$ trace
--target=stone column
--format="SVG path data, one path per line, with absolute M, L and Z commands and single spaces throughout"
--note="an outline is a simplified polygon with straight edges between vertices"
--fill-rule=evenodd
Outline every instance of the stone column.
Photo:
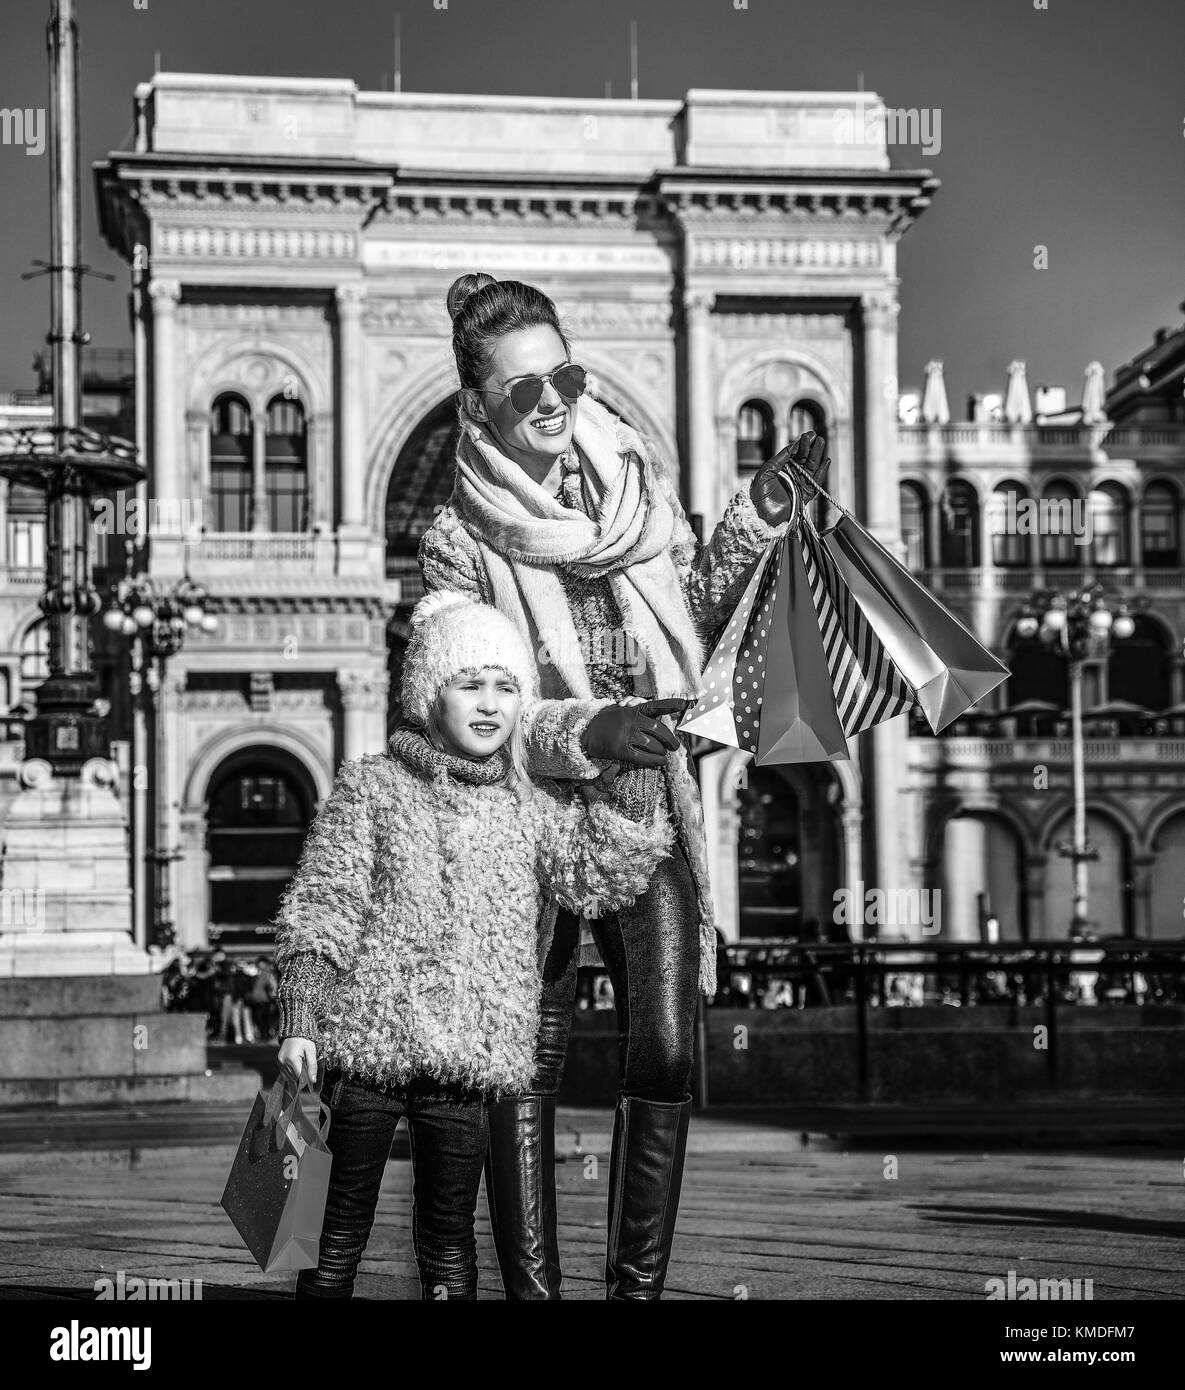
M 988 889 L 987 826 L 981 817 L 954 817 L 946 822 L 942 843 L 940 940 L 975 943 L 981 940 L 979 928 L 977 894 Z
M 266 472 L 266 449 L 267 419 L 265 411 L 252 411 L 253 442 L 252 447 L 252 469 L 253 517 L 251 529 L 252 533 L 264 533 L 270 531 L 267 501 Z
M 864 455 L 866 515 L 863 522 L 872 535 L 901 559 L 903 547 L 900 538 L 899 500 L 897 484 L 896 435 L 897 368 L 897 320 L 899 309 L 894 289 L 886 289 L 862 295 L 865 381 L 865 444 Z
M 341 501 L 340 525 L 343 531 L 365 532 L 365 452 L 362 305 L 365 292 L 362 285 L 351 283 L 336 287 L 339 338 Z
M 385 670 L 365 669 L 338 671 L 338 681 L 344 714 L 343 741 L 343 759 L 348 761 L 369 753 L 380 753 L 386 745 L 386 719 L 389 676 Z
M 734 749 L 723 748 L 699 758 L 698 769 L 710 881 L 717 923 L 729 943 L 739 940 L 739 917 L 738 838 L 740 822 L 740 789 L 747 784 L 748 756 Z
M 712 378 L 710 313 L 715 301 L 715 294 L 702 290 L 691 290 L 684 295 L 684 319 L 686 324 L 689 403 L 689 510 L 702 516 L 704 540 L 710 536 L 719 518 L 717 506 L 719 461 L 715 456 L 716 444 L 714 400 L 715 392 Z
M 187 672 L 167 667 L 157 692 L 157 716 L 161 733 L 161 755 L 156 773 L 157 784 L 154 790 L 159 842 L 156 848 L 174 853 L 179 849 L 180 829 L 179 811 L 184 779 L 185 731 L 188 719 L 184 704 Z M 179 941 L 183 906 L 179 900 L 179 886 L 182 880 L 179 862 L 171 861 L 160 866 L 168 894 L 168 915 Z
M 333 509 L 331 456 L 331 418 L 325 410 L 310 413 L 307 423 L 308 456 L 307 460 L 309 495 L 309 528 L 327 534 L 332 528 Z
M 855 920 L 849 927 L 849 932 L 854 942 L 865 939 L 862 906 L 864 901 L 862 828 L 863 812 L 862 804 L 844 806 L 841 817 L 844 861 L 842 880 L 851 897 L 855 910 Z M 835 908 L 833 903 L 832 916 L 833 921 Z
M 901 541 L 896 449 L 897 411 L 897 304 L 895 283 L 862 295 L 864 350 L 864 524 L 870 533 L 898 559 L 904 561 L 904 547 Z M 885 889 L 901 889 L 910 885 L 909 854 L 900 812 L 900 801 L 908 782 L 906 755 L 907 721 L 903 717 L 877 726 L 870 732 L 872 785 L 871 794 L 875 827 L 875 886 Z
M 206 840 L 206 808 L 200 805 L 181 807 L 179 819 L 179 847 L 181 856 L 177 866 L 178 896 L 172 906 L 177 946 L 186 950 L 208 946 L 209 898 Z
M 146 498 L 175 499 L 181 495 L 183 449 L 178 384 L 178 376 L 181 369 L 177 351 L 177 308 L 181 294 L 180 281 L 154 278 L 149 283 L 149 294 L 152 306 L 152 366 L 153 432 L 150 468 L 145 490 Z M 154 568 L 177 569 L 182 550 L 180 539 L 162 536 L 154 547 Z
M 186 412 L 187 446 L 184 491 L 184 496 L 195 507 L 195 524 L 197 529 L 213 529 L 213 514 L 206 511 L 207 500 L 211 494 L 209 455 L 211 422 L 210 413 L 204 410 L 191 410 Z

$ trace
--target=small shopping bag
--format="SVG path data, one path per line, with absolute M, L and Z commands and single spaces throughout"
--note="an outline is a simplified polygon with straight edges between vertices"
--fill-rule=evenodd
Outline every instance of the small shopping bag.
M 268 1093 L 260 1090 L 239 1144 L 220 1203 L 264 1273 L 316 1267 L 332 1161 L 326 1142 L 329 1126 L 329 1110 L 315 1093 L 305 1093 L 317 1103 L 318 1115 L 316 1122 L 306 1113 L 300 1094 L 280 1077 Z

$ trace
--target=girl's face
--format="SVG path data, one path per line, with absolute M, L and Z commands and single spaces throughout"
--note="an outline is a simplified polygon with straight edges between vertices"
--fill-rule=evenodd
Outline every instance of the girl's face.
M 471 415 L 487 422 L 493 435 L 508 457 L 519 463 L 537 464 L 542 460 L 555 460 L 570 447 L 579 401 L 567 401 L 558 394 L 550 380 L 544 382 L 544 391 L 536 407 L 525 415 L 516 412 L 507 394 L 516 379 L 526 376 L 544 377 L 569 361 L 561 339 L 554 329 L 545 325 L 508 333 L 499 340 L 482 392 L 467 390 L 465 394 Z
M 520 695 L 517 683 L 500 668 L 488 667 L 477 673 L 462 673 L 440 689 L 436 701 L 436 724 L 447 751 L 455 755 L 471 758 L 485 758 L 497 751 L 509 739 L 519 713 Z

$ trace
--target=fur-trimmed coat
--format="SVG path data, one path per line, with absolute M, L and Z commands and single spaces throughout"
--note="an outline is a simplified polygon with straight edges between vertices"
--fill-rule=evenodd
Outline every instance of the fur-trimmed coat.
M 546 893 L 556 894 L 572 911 L 610 910 L 633 901 L 646 887 L 655 863 L 671 851 L 673 834 L 660 815 L 632 821 L 607 802 L 588 804 L 552 783 L 536 782 L 534 799 L 524 806 L 507 786 L 459 782 L 442 763 L 419 768 L 392 754 L 366 756 L 344 764 L 308 835 L 296 875 L 286 891 L 276 920 L 281 1036 L 308 1037 L 318 1045 L 319 1059 L 371 1084 L 396 1085 L 425 1076 L 493 1094 L 526 1089 L 533 1074 L 541 988 L 538 922 Z
M 619 429 L 619 454 L 645 470 L 647 487 L 659 489 L 671 505 L 675 519 L 670 548 L 685 603 L 701 640 L 708 645 L 731 615 L 769 541 L 785 533 L 785 524 L 772 528 L 759 516 L 746 488 L 735 494 L 706 545 L 698 542 L 679 501 L 677 487 L 651 441 L 641 435 L 646 457 L 639 457 Z M 553 778 L 583 780 L 599 776 L 606 764 L 587 758 L 579 740 L 592 715 L 614 701 L 574 697 L 572 676 L 565 678 L 563 660 L 579 661 L 581 656 L 564 654 L 538 668 L 542 700 L 523 721 L 531 773 Z M 711 998 L 716 988 L 716 935 L 703 816 L 698 784 L 686 746 L 668 755 L 665 771 L 678 834 L 695 878 L 700 914 L 700 987 Z M 497 606 L 476 539 L 467 531 L 454 495 L 421 539 L 418 556 L 427 590 L 455 589 Z M 540 928 L 545 936 L 554 929 L 556 903 L 550 901 Z M 531 645 L 531 633 L 523 632 L 524 639 Z

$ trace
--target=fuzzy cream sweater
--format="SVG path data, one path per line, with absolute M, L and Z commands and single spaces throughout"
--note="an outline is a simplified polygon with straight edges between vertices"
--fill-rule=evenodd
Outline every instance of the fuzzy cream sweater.
M 399 731 L 388 752 L 345 763 L 311 828 L 296 872 L 276 917 L 281 1037 L 307 1036 L 318 1044 L 319 1059 L 373 1085 L 399 1085 L 420 1075 L 494 1094 L 526 1088 L 533 1073 L 540 995 L 538 919 L 546 894 L 554 894 L 574 912 L 607 911 L 634 901 L 674 842 L 671 829 L 660 812 L 638 822 L 620 813 L 611 802 L 587 803 L 550 782 L 537 781 L 532 800 L 524 806 L 509 787 L 462 780 L 456 760 L 437 753 L 420 734 Z

